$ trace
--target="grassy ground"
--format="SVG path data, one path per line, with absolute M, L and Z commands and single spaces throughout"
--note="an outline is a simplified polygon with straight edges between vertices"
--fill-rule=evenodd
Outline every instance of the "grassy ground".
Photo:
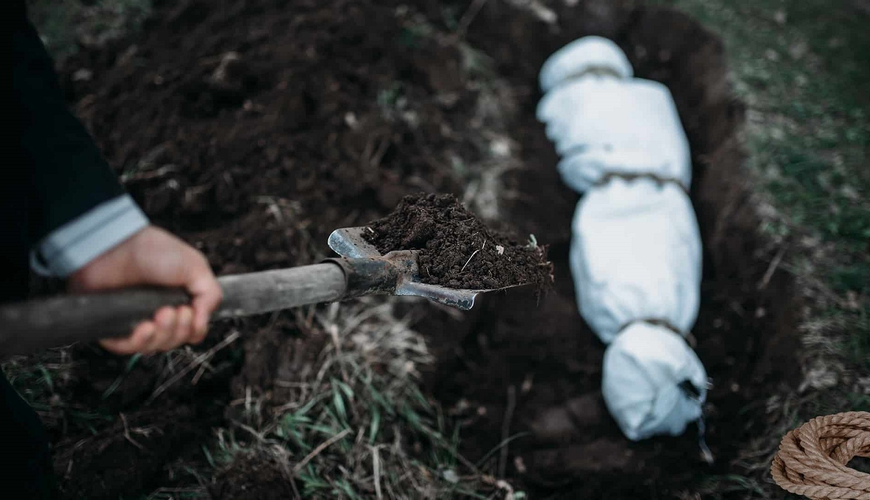
M 418 368 L 432 361 L 423 337 L 407 326 L 414 319 L 410 316 L 397 317 L 393 309 L 397 302 L 366 298 L 350 304 L 333 304 L 324 309 L 312 310 L 314 323 L 330 336 L 316 363 L 317 370 L 286 383 L 293 394 L 285 404 L 268 412 L 255 400 L 245 403 L 243 415 L 228 428 L 217 429 L 215 443 L 202 449 L 213 470 L 202 471 L 204 479 L 237 466 L 234 461 L 266 460 L 278 465 L 302 497 L 333 498 L 402 497 L 413 490 L 419 498 L 486 498 L 499 490 L 516 498 L 523 496 L 479 471 L 480 464 L 472 464 L 456 451 L 460 435 L 446 423 L 440 411 L 419 390 Z
M 870 172 L 866 167 L 870 152 L 870 94 L 866 92 L 870 75 L 870 32 L 866 28 L 870 18 L 865 10 L 848 2 L 836 7 L 822 0 L 795 2 L 772 0 L 675 0 L 664 2 L 694 15 L 723 37 L 731 61 L 736 92 L 749 108 L 746 141 L 750 154 L 748 165 L 763 203 L 761 208 L 767 222 L 762 229 L 785 247 L 785 268 L 823 288 L 830 310 L 816 311 L 850 326 L 849 350 L 857 361 L 865 362 L 870 344 L 868 333 L 870 278 Z
M 27 2 L 31 21 L 38 27 L 43 41 L 50 52 L 58 61 L 75 53 L 83 46 L 99 46 L 105 43 L 122 38 L 129 33 L 137 31 L 152 12 L 152 0 L 97 0 L 93 1 L 65 0 L 57 2 L 46 0 L 31 0 Z
M 765 223 L 762 228 L 781 249 L 780 267 L 795 275 L 802 294 L 808 298 L 803 333 L 806 378 L 797 394 L 772 396 L 769 406 L 782 432 L 815 415 L 870 408 L 866 370 L 870 365 L 870 171 L 870 93 L 866 92 L 870 81 L 870 3 L 862 1 L 827 2 L 823 0 L 660 0 L 654 3 L 674 6 L 694 16 L 723 38 L 732 68 L 735 91 L 748 107 L 745 141 L 749 154 L 747 165 Z M 770 482 L 766 470 L 781 434 L 760 436 L 737 467 L 746 474 L 707 478 L 707 494 L 733 492 L 752 498 L 782 495 Z

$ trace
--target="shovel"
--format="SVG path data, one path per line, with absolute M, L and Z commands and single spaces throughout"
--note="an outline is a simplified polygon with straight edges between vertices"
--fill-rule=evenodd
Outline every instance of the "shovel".
M 211 319 L 235 318 L 318 303 L 338 301 L 349 298 L 375 294 L 414 295 L 463 310 L 473 308 L 477 294 L 511 287 L 483 290 L 455 289 L 419 282 L 417 251 L 401 250 L 381 255 L 374 246 L 363 239 L 364 227 L 339 228 L 329 236 L 328 244 L 341 258 L 328 259 L 321 264 L 218 277 L 224 299 Z M 189 303 L 190 297 L 184 290 L 163 288 L 134 288 L 76 295 L 67 295 L 12 304 L 0 307 L 0 355 L 23 354 L 75 342 L 127 335 L 137 323 L 149 319 L 161 306 L 177 306 Z

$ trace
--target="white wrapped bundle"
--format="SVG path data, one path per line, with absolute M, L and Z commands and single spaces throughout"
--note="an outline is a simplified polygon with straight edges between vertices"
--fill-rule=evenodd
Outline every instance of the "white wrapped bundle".
M 695 322 L 699 305 L 699 291 L 701 275 L 701 247 L 697 225 L 690 201 L 682 189 L 672 183 L 659 184 L 649 179 L 626 180 L 615 178 L 606 185 L 590 190 L 578 204 L 573 221 L 570 263 L 580 312 L 604 343 L 611 343 L 623 327 L 634 321 L 653 319 L 666 321 L 682 332 L 688 332 Z
M 597 37 L 587 37 L 570 44 L 553 55 L 542 68 L 540 80 L 545 93 L 537 109 L 538 119 L 545 123 L 548 137 L 555 142 L 557 151 L 563 158 L 558 167 L 566 184 L 582 193 L 599 181 L 605 173 L 637 174 L 652 173 L 678 181 L 687 188 L 691 181 L 691 164 L 689 148 L 676 108 L 666 87 L 657 82 L 630 78 L 631 70 L 624 55 L 611 41 Z
M 606 185 L 590 190 L 578 204 L 573 223 L 570 262 L 580 312 L 602 341 L 609 345 L 604 358 L 602 389 L 606 404 L 626 436 L 635 440 L 658 434 L 680 434 L 686 424 L 701 416 L 700 402 L 680 389 L 680 383 L 688 379 L 704 399 L 707 377 L 698 358 L 682 338 L 668 328 L 643 322 L 649 320 L 664 322 L 680 332 L 688 332 L 697 318 L 701 272 L 701 247 L 697 225 L 689 199 L 679 186 L 672 183 L 659 184 L 647 179 L 628 181 L 616 178 Z
M 682 434 L 687 423 L 699 418 L 706 393 L 706 373 L 699 359 L 683 339 L 697 319 L 701 273 L 701 242 L 691 202 L 682 187 L 689 187 L 691 166 L 687 141 L 669 92 L 659 83 L 627 78 L 632 74 L 624 55 L 612 42 L 594 36 L 576 41 L 554 54 L 541 71 L 541 86 L 547 93 L 539 104 L 538 115 L 563 158 L 559 166 L 563 180 L 574 189 L 586 193 L 575 211 L 570 259 L 580 312 L 602 341 L 609 344 L 604 358 L 602 388 L 605 403 L 626 436 L 635 441 L 658 434 Z M 619 175 L 643 176 L 628 181 Z
M 679 335 L 666 328 L 638 321 L 627 327 L 605 351 L 602 387 L 607 407 L 628 439 L 637 440 L 661 434 L 678 435 L 683 432 L 687 423 L 698 419 L 702 414 L 701 404 L 706 396 L 707 376 L 702 364 L 696 355 Z M 699 392 L 697 396 L 686 392 L 686 381 Z

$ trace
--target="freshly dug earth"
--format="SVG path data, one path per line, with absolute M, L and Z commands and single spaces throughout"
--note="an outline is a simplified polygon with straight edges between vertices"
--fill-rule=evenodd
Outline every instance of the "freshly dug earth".
M 795 378 L 794 304 L 789 276 L 780 271 L 764 276 L 774 253 L 755 235 L 758 224 L 741 181 L 739 137 L 742 112 L 729 93 L 722 43 L 693 20 L 672 11 L 607 0 L 552 3 L 555 17 L 539 16 L 515 2 L 488 1 L 476 15 L 464 16 L 469 2 L 359 2 L 355 0 L 298 1 L 289 9 L 272 0 L 156 2 L 155 16 L 135 45 L 81 53 L 64 67 L 66 92 L 132 193 L 152 219 L 201 248 L 219 274 L 306 264 L 324 256 L 326 236 L 336 227 L 357 226 L 386 215 L 406 195 L 422 191 L 465 195 L 465 188 L 481 181 L 467 172 L 492 159 L 492 151 L 508 151 L 514 166 L 497 175 L 501 219 L 547 243 L 555 269 L 554 291 L 540 299 L 522 292 L 487 298 L 463 316 L 420 303 L 426 314 L 414 327 L 427 334 L 438 361 L 427 375 L 427 388 L 461 426 L 462 452 L 485 472 L 506 476 L 536 497 L 595 498 L 696 497 L 697 477 L 710 473 L 733 474 L 742 444 L 765 434 L 766 398 Z M 699 354 L 714 384 L 708 399 L 708 441 L 718 461 L 712 470 L 699 459 L 694 435 L 628 443 L 606 412 L 599 393 L 603 347 L 578 315 L 568 263 L 571 217 L 578 197 L 560 182 L 555 151 L 535 118 L 537 73 L 546 56 L 575 38 L 592 34 L 612 37 L 625 49 L 639 76 L 664 82 L 673 91 L 696 163 L 692 191 L 705 245 L 701 314 L 694 330 Z M 82 498 L 134 497 L 164 488 L 199 486 L 188 470 L 215 476 L 201 449 L 214 445 L 210 430 L 247 417 L 248 402 L 262 403 L 264 412 L 286 402 L 284 383 L 311 371 L 328 334 L 298 310 L 270 316 L 216 324 L 203 349 L 213 348 L 235 330 L 243 339 L 218 351 L 198 369 L 176 378 L 196 358 L 183 353 L 132 362 L 98 354 L 86 345 L 70 352 L 71 382 L 56 380 L 76 407 L 44 409 L 66 492 Z M 254 498 L 264 478 L 242 466 L 227 473 L 233 485 L 214 479 L 216 497 Z M 161 436 L 170 436 L 173 446 L 160 449 L 159 460 L 138 460 Z M 483 241 L 474 238 L 445 272 L 465 263 Z M 106 463 L 127 464 L 127 474 L 102 467 Z M 269 470 L 266 483 L 280 482 L 279 469 Z M 175 410 L 196 426 L 177 426 Z M 494 130 L 509 136 L 492 148 Z M 110 433 L 110 444 L 86 437 Z M 494 107 L 506 111 L 499 121 L 489 112 Z M 458 34 L 456 19 L 470 23 Z M 74 77 L 84 67 L 93 78 Z
M 294 498 L 294 493 L 289 480 L 289 473 L 282 470 L 275 460 L 268 456 L 261 456 L 247 453 L 235 458 L 231 465 L 223 470 L 219 475 L 216 483 L 209 488 L 212 498 L 221 499 L 246 499 L 281 500 Z
M 552 264 L 546 261 L 546 248 L 531 242 L 521 243 L 505 234 L 490 230 L 482 221 L 465 209 L 452 194 L 417 194 L 405 196 L 393 213 L 368 225 L 372 231 L 363 236 L 383 254 L 396 250 L 419 250 L 418 261 L 421 282 L 465 289 L 493 289 L 533 283 L 539 290 L 552 284 Z
M 181 454 L 189 440 L 202 440 L 208 438 L 208 428 L 202 424 L 212 419 L 203 413 L 197 414 L 192 406 L 180 405 L 174 408 L 165 408 L 157 410 L 133 411 L 132 415 L 126 414 L 111 426 L 94 435 L 85 437 L 70 447 L 63 446 L 55 453 L 56 473 L 65 480 L 64 489 L 69 498 L 92 498 L 94 491 L 117 491 L 126 489 L 147 490 L 155 477 L 149 471 L 158 471 Z M 133 474 L 129 473 L 137 470 L 145 472 Z M 100 471 L 96 477 L 93 471 Z

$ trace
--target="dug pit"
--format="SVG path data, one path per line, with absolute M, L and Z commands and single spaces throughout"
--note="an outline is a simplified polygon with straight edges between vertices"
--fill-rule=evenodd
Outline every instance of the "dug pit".
M 396 250 L 418 250 L 418 265 L 422 282 L 458 289 L 490 290 L 523 285 L 533 285 L 537 291 L 548 288 L 552 281 L 552 265 L 546 259 L 546 249 L 532 240 L 521 242 L 516 237 L 489 229 L 482 221 L 463 207 L 453 194 L 417 194 L 406 196 L 393 213 L 369 224 L 363 236 L 383 254 Z
M 670 9 L 622 7 L 618 4 L 580 3 L 577 7 L 555 7 L 556 25 L 504 8 L 484 8 L 469 32 L 470 42 L 495 58 L 521 96 L 520 110 L 512 132 L 521 145 L 523 168 L 506 175 L 506 187 L 517 194 L 509 205 L 510 221 L 552 243 L 550 257 L 555 266 L 556 290 L 534 307 L 529 296 L 487 297 L 479 310 L 460 322 L 446 317 L 422 326 L 438 348 L 440 365 L 429 377 L 432 390 L 463 423 L 464 448 L 474 458 L 491 451 L 492 473 L 517 477 L 538 497 L 581 498 L 669 498 L 694 489 L 703 475 L 744 473 L 734 465 L 748 441 L 765 436 L 765 405 L 769 396 L 798 381 L 796 318 L 797 306 L 790 275 L 769 266 L 775 252 L 758 234 L 760 223 L 752 205 L 739 138 L 744 118 L 742 104 L 731 95 L 726 55 L 721 41 L 692 18 Z M 613 38 L 628 55 L 638 77 L 660 81 L 671 89 L 691 144 L 694 176 L 691 193 L 705 245 L 701 312 L 691 335 L 712 382 L 706 407 L 707 439 L 716 461 L 711 467 L 702 460 L 696 427 L 677 438 L 659 438 L 633 443 L 624 438 L 605 408 L 600 392 L 603 346 L 578 314 L 568 262 L 571 218 L 578 196 L 562 185 L 555 167 L 558 159 L 534 113 L 539 93 L 532 90 L 538 70 L 548 54 L 578 37 L 593 34 Z
M 324 256 L 326 236 L 336 227 L 358 226 L 388 214 L 405 195 L 417 192 L 452 192 L 461 198 L 495 156 L 508 154 L 512 163 L 492 183 L 501 221 L 548 244 L 555 277 L 554 291 L 539 298 L 524 292 L 487 297 L 469 313 L 459 314 L 422 303 L 406 306 L 424 310 L 415 328 L 425 333 L 438 361 L 426 373 L 426 389 L 460 425 L 462 454 L 481 468 L 541 497 L 588 498 L 667 497 L 696 490 L 699 474 L 741 472 L 732 465 L 747 442 L 764 434 L 766 398 L 797 378 L 796 304 L 789 275 L 770 265 L 775 250 L 764 244 L 746 184 L 739 138 L 744 110 L 731 94 L 723 44 L 695 20 L 671 10 L 610 1 L 554 2 L 552 10 L 530 9 L 520 2 L 452 2 L 369 3 L 341 0 L 302 2 L 288 10 L 270 1 L 158 2 L 154 18 L 135 44 L 79 54 L 64 69 L 66 91 L 131 192 L 152 219 L 202 248 L 219 274 L 308 264 Z M 707 406 L 708 441 L 717 462 L 710 468 L 700 460 L 694 428 L 684 436 L 631 443 L 624 438 L 604 408 L 599 393 L 603 347 L 578 314 L 567 263 L 571 217 L 578 197 L 558 179 L 556 153 L 533 114 L 538 100 L 537 73 L 548 55 L 572 40 L 591 33 L 615 39 L 629 56 L 638 76 L 661 81 L 673 91 L 695 160 L 692 196 L 705 243 L 702 307 L 692 336 L 713 383 Z M 301 310 L 215 325 L 203 349 L 212 350 L 207 365 L 185 374 L 183 353 L 158 366 L 159 358 L 129 364 L 83 346 L 72 351 L 69 397 L 76 407 L 42 410 L 55 444 L 58 471 L 69 495 L 91 498 L 143 495 L 159 487 L 190 487 L 183 470 L 213 471 L 201 451 L 215 440 L 205 429 L 229 427 L 234 420 L 260 425 L 250 407 L 274 408 L 286 403 L 286 384 L 310 372 L 327 337 Z M 256 470 L 234 468 L 232 496 L 261 483 Z M 107 414 L 126 414 L 125 420 L 76 420 L 73 410 L 99 407 Z M 168 410 L 183 411 L 193 426 L 177 426 Z M 89 81 L 71 76 L 84 66 L 94 73 Z M 172 435 L 170 449 L 153 436 Z M 108 481 L 105 463 L 119 465 Z M 243 331 L 237 344 L 220 343 Z

